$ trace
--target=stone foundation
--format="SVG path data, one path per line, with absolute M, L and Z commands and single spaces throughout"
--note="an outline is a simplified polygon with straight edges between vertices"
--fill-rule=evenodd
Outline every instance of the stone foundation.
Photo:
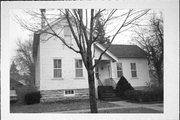
M 66 100 L 70 100 L 83 99 L 88 99 L 89 97 L 89 89 L 87 88 L 83 88 L 85 89 L 71 89 L 75 91 L 75 95 L 73 96 L 66 96 L 65 97 L 64 92 L 66 89 L 62 90 L 43 90 L 39 91 L 41 92 L 41 102 L 53 102 Z

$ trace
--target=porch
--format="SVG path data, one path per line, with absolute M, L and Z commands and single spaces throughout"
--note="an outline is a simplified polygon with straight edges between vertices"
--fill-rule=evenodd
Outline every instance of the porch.
M 107 101 L 116 101 L 120 100 L 120 98 L 116 96 L 115 91 L 116 93 L 115 89 L 116 87 L 116 83 L 113 78 L 114 77 L 112 72 L 113 72 L 115 68 L 113 68 L 113 61 L 111 60 L 101 60 L 98 64 L 95 69 L 95 78 L 98 98 L 99 99 Z M 97 62 L 96 60 L 95 62 Z
M 116 87 L 116 83 L 113 79 L 113 75 L 112 71 L 114 71 L 112 66 L 113 62 L 112 60 L 101 60 L 98 64 L 95 69 L 95 77 L 96 83 L 97 81 L 96 87 L 101 86 L 112 86 L 114 88 Z M 96 59 L 95 62 L 97 62 Z

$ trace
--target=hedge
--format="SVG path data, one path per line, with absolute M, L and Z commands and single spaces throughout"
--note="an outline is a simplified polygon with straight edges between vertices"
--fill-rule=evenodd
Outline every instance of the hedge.
M 131 90 L 125 91 L 124 96 L 127 100 L 138 102 L 148 102 L 159 101 L 163 101 L 163 90 L 161 89 L 154 89 L 152 90 L 145 91 L 139 90 Z
M 26 103 L 25 100 L 25 95 L 29 93 L 35 92 L 38 90 L 33 86 L 25 85 L 27 86 L 24 86 L 16 88 L 16 90 L 18 97 L 18 103 L 25 104 Z
M 40 101 L 41 95 L 39 91 L 37 91 L 35 92 L 29 93 L 25 95 L 25 100 L 26 104 L 30 105 L 31 104 L 39 103 Z

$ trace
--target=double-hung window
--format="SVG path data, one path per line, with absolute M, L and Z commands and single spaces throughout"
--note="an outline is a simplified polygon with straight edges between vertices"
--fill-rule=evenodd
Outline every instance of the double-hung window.
M 64 36 L 65 42 L 69 45 L 73 44 L 72 43 L 72 40 L 71 31 L 69 26 L 65 26 L 64 29 Z
M 136 63 L 131 63 L 131 76 L 134 78 L 138 77 L 137 76 Z
M 62 76 L 62 68 L 61 59 L 54 59 L 54 78 L 61 78 Z
M 117 63 L 117 77 L 120 78 L 124 75 L 123 74 L 122 63 Z
M 76 59 L 75 62 L 75 77 L 83 77 L 83 64 L 81 59 Z

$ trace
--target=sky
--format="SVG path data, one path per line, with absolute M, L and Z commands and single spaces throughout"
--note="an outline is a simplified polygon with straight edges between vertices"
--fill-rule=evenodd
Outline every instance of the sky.
M 33 32 L 31 32 L 20 26 L 20 25 L 15 18 L 16 15 L 22 17 L 22 18 L 26 18 L 28 16 L 20 9 L 12 9 L 14 10 L 10 10 L 10 42 L 11 46 L 10 48 L 11 54 L 11 58 L 16 55 L 16 51 L 17 47 L 16 42 L 17 44 L 17 40 L 21 40 L 23 42 L 25 40 L 27 40 L 32 33 Z M 128 32 L 124 32 L 117 36 L 113 42 L 113 44 L 131 44 L 131 34 L 133 33 L 126 31 Z M 114 27 L 113 24 L 112 26 Z
M 15 19 L 14 15 L 15 17 L 15 14 L 23 15 L 19 12 L 21 11 L 15 10 L 10 10 L 10 26 L 9 26 L 10 28 L 9 33 L 10 31 L 9 35 L 10 33 L 10 45 L 11 57 L 12 57 L 16 54 L 16 50 L 17 46 L 16 44 L 18 39 L 21 39 L 19 40 L 23 41 L 28 39 L 30 34 L 31 34 L 33 33 L 29 31 L 20 26 Z

